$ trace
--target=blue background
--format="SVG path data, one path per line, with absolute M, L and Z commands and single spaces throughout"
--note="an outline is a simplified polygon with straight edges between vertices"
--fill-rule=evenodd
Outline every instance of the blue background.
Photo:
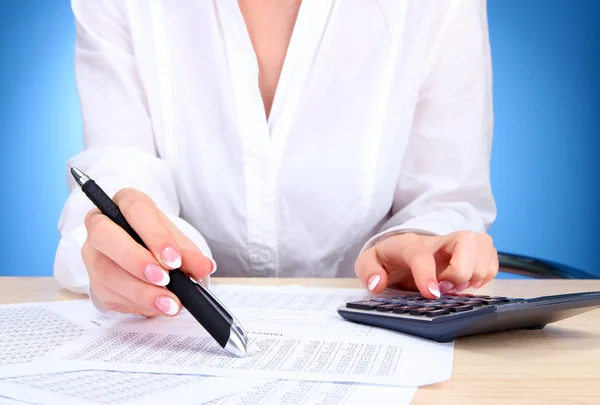
M 495 130 L 492 164 L 492 184 L 500 214 L 491 231 L 498 249 L 551 259 L 600 274 L 597 231 L 600 227 L 598 188 L 600 184 L 599 132 L 600 56 L 600 0 L 489 0 L 488 7 L 494 68 Z M 66 196 L 65 161 L 81 150 L 81 121 L 74 79 L 73 51 L 74 29 L 69 1 L 65 0 L 0 0 L 0 164 L 2 224 L 1 245 L 3 260 L 0 275 L 51 276 L 55 250 L 58 242 L 57 221 Z M 24 183 L 34 177 L 23 170 L 38 176 L 34 187 L 25 187 Z

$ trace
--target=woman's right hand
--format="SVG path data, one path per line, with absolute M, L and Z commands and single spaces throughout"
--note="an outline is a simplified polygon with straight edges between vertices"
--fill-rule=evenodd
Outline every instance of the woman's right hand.
M 148 195 L 133 189 L 122 189 L 113 198 L 128 222 L 144 242 L 149 249 L 146 249 L 133 240 L 126 232 L 95 208 L 86 215 L 87 239 L 82 248 L 82 256 L 89 275 L 90 286 L 93 293 L 107 309 L 127 313 L 133 313 L 144 316 L 175 315 L 181 310 L 181 304 L 177 297 L 164 287 L 169 281 L 169 270 L 180 268 L 198 281 L 215 270 L 215 262 L 204 256 L 191 240 L 181 233 L 168 217 L 162 213 Z

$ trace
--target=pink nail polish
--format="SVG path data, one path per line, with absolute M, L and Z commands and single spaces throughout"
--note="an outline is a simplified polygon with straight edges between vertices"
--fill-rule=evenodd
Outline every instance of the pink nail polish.
M 167 296 L 159 296 L 155 301 L 155 305 L 157 309 L 164 313 L 168 315 L 176 315 L 179 309 L 177 303 L 171 298 Z
M 472 285 L 473 288 L 475 289 L 479 289 L 483 284 L 483 280 L 480 281 Z
M 455 290 L 458 292 L 460 292 L 470 287 L 470 282 L 466 282 L 468 283 L 465 283 L 456 287 Z
M 444 294 L 454 289 L 454 284 L 449 281 L 445 280 L 444 280 L 439 283 L 439 289 L 441 294 Z
M 177 250 L 171 247 L 165 247 L 161 253 L 161 259 L 164 264 L 171 268 L 176 269 L 180 268 L 182 264 L 182 259 Z
M 373 291 L 379 283 L 381 278 L 381 276 L 379 275 L 374 275 L 369 278 L 367 285 L 369 291 Z
M 147 280 L 152 283 L 159 286 L 165 286 L 169 283 L 170 279 L 168 273 L 162 268 L 155 264 L 148 264 L 144 270 L 144 275 Z
M 437 283 L 433 282 L 431 282 L 427 284 L 427 288 L 429 292 L 437 298 L 439 298 L 441 295 L 439 288 Z
M 208 258 L 211 262 L 211 270 L 209 274 L 210 275 L 211 275 L 215 272 L 217 268 L 217 264 L 216 263 L 213 259 L 209 258 Z

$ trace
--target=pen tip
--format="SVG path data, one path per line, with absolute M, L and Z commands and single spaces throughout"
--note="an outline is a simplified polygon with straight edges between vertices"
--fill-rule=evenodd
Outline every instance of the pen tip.
M 89 180 L 90 180 L 88 176 L 80 170 L 73 166 L 69 165 L 68 164 L 71 173 L 74 178 L 79 185 L 82 186 Z

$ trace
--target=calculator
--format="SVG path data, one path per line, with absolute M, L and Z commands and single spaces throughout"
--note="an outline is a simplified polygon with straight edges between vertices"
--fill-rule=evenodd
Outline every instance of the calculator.
M 600 307 L 600 291 L 544 296 L 533 298 L 513 298 L 498 296 L 448 293 L 435 300 L 426 299 L 420 293 L 400 291 L 387 291 L 379 295 L 375 295 L 365 300 L 349 302 L 338 308 L 339 315 L 346 320 L 392 330 L 440 342 L 450 342 L 461 336 L 473 335 L 517 329 L 542 329 L 545 325 L 589 311 Z

